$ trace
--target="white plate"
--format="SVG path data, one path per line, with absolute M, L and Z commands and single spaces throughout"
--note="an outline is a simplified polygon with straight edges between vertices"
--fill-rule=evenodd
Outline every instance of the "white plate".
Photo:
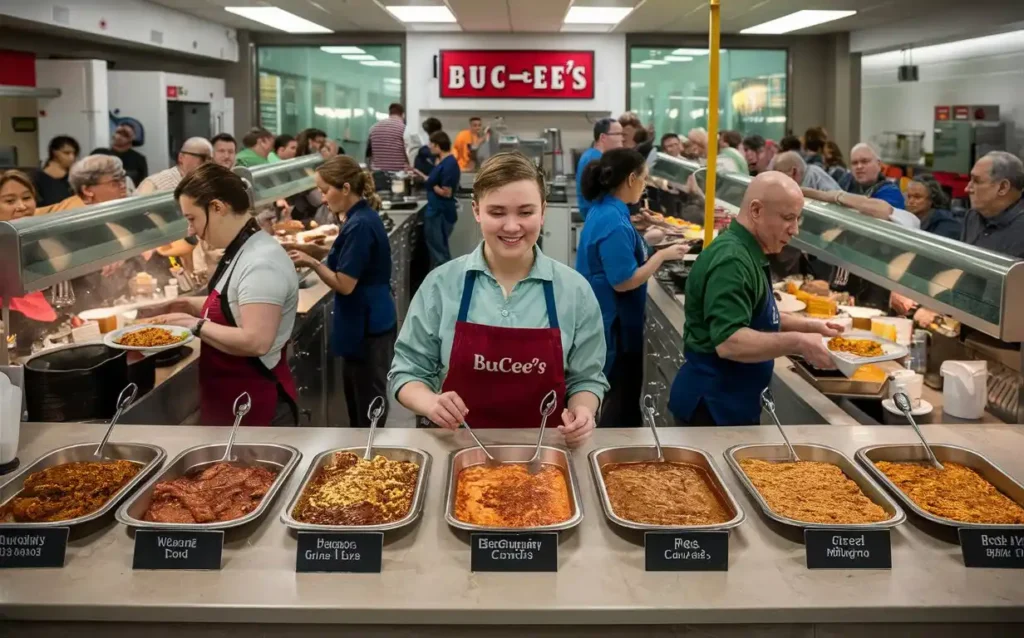
M 858 368 L 864 365 L 894 360 L 904 357 L 908 354 L 907 348 L 894 342 L 883 339 L 871 333 L 863 331 L 855 331 L 842 336 L 852 339 L 864 339 L 877 342 L 882 345 L 883 355 L 872 357 L 863 357 L 843 352 L 835 352 L 828 348 L 829 337 L 822 337 L 823 344 L 831 356 L 837 368 L 847 377 L 851 377 Z
M 109 347 L 122 350 L 137 351 L 148 353 L 154 353 L 172 349 L 185 345 L 192 341 L 194 337 L 189 329 L 184 327 L 167 325 L 145 325 L 141 324 L 131 326 L 110 332 L 104 335 L 103 342 Z M 164 346 L 152 347 L 139 347 L 119 345 L 116 341 L 125 334 L 147 328 L 163 328 L 177 335 L 185 335 L 184 339 L 176 343 Z
M 854 318 L 869 319 L 883 316 L 887 313 L 879 309 L 855 306 L 847 306 L 839 305 L 838 310 L 847 314 Z
M 918 407 L 912 409 L 911 416 L 922 416 L 931 413 L 934 408 L 928 401 L 921 399 Z M 903 412 L 895 406 L 893 399 L 884 399 L 882 402 L 882 406 L 889 412 L 899 416 L 904 416 Z
M 806 303 L 796 298 L 796 296 L 782 291 L 775 291 L 775 294 L 782 298 L 776 301 L 779 312 L 793 313 L 802 311 L 806 309 Z

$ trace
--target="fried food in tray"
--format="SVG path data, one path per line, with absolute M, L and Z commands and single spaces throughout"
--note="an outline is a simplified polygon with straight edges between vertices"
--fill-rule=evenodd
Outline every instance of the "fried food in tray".
M 124 460 L 75 462 L 53 466 L 28 475 L 24 482 L 22 491 L 0 509 L 0 522 L 32 523 L 65 521 L 87 515 L 101 508 L 123 487 L 141 471 L 142 466 L 135 462 Z
M 841 468 L 831 463 L 806 461 L 791 462 L 787 461 L 779 462 L 748 458 L 739 461 L 739 465 L 772 510 L 778 514 L 801 522 L 829 524 L 863 524 L 881 522 L 889 519 L 889 514 L 880 506 L 868 498 L 856 483 L 845 475 Z
M 131 347 L 159 347 L 171 345 L 185 340 L 189 337 L 187 333 L 175 334 L 165 328 L 149 327 L 124 333 L 116 341 L 119 345 Z
M 876 341 L 868 339 L 860 339 L 837 336 L 830 339 L 828 343 L 828 348 L 835 352 L 843 352 L 866 358 L 884 356 L 884 351 L 880 343 Z
M 617 516 L 633 522 L 652 525 L 679 526 L 713 525 L 727 522 L 732 518 L 711 486 L 711 480 L 703 469 L 686 463 L 666 461 L 652 462 L 611 463 L 601 466 L 601 473 L 612 509 Z
M 559 468 L 545 464 L 536 475 L 531 475 L 526 464 L 504 463 L 495 467 L 480 465 L 467 467 L 460 471 L 457 479 L 454 517 L 463 522 L 474 525 L 499 528 L 524 528 L 554 525 L 569 520 L 572 515 L 568 485 L 565 476 Z
M 154 487 L 151 502 L 143 517 L 145 521 L 161 523 L 200 524 L 231 521 L 243 517 L 256 509 L 273 484 L 278 472 L 260 466 L 245 466 L 233 463 L 220 462 L 208 467 L 193 475 L 188 475 L 157 483 Z
M 966 523 L 985 524 L 1024 524 L 1024 508 L 1002 493 L 973 469 L 957 463 L 943 462 L 944 469 L 940 470 L 928 463 L 879 461 L 874 465 L 918 506 L 936 516 Z
M 313 524 L 347 526 L 381 525 L 402 519 L 409 514 L 415 492 L 420 466 L 415 462 L 390 460 L 378 454 L 370 461 L 348 451 L 334 453 L 330 461 L 318 471 L 303 493 L 292 514 L 297 521 Z

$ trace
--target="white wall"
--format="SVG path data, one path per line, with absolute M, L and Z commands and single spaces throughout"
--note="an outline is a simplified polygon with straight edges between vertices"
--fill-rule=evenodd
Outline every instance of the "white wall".
M 108 73 L 109 89 L 109 107 L 111 111 L 117 111 L 117 116 L 136 118 L 145 128 L 145 143 L 135 149 L 146 156 L 150 175 L 170 166 L 168 150 L 168 120 L 165 73 L 159 72 L 136 71 L 112 71 Z
M 0 14 L 47 25 L 107 38 L 223 60 L 237 62 L 239 58 L 236 33 L 234 29 L 141 0 L 19 0 L 0 2 Z
M 933 129 L 934 107 L 938 105 L 973 104 L 995 104 L 999 106 L 1001 120 L 1008 123 L 1008 150 L 1019 155 L 1024 151 L 1024 57 L 1024 31 L 997 35 L 917 49 L 912 57 L 920 71 L 920 82 L 898 83 L 896 67 L 903 63 L 901 54 L 897 52 L 862 57 L 861 125 L 862 137 L 869 140 L 884 131 L 920 130 L 926 133 L 924 145 L 927 151 L 933 150 Z
M 611 113 L 619 115 L 626 109 L 626 65 L 627 61 L 625 36 L 618 34 L 480 34 L 409 32 L 406 39 L 406 101 L 407 121 L 418 127 L 428 111 L 450 127 L 443 114 L 450 111 L 478 114 L 485 119 L 495 114 L 504 114 L 508 123 L 510 112 L 548 113 L 555 111 L 576 113 L 582 121 L 584 112 L 604 115 Z M 591 50 L 595 51 L 595 97 L 591 100 L 440 99 L 439 81 L 433 77 L 434 58 L 443 49 Z M 538 134 L 543 126 L 523 133 Z M 570 144 L 563 138 L 563 143 L 568 149 Z
M 40 60 L 36 59 L 37 86 L 49 88 L 59 87 L 63 93 L 57 98 L 37 100 L 40 115 L 38 129 L 39 156 L 46 159 L 48 142 L 56 135 L 70 135 L 79 142 L 83 155 L 95 148 L 109 145 L 108 103 L 108 74 L 106 62 L 102 60 Z

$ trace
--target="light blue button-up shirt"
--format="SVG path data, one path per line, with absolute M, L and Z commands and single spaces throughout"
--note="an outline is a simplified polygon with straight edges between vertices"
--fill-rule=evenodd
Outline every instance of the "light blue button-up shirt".
M 398 390 L 411 381 L 421 381 L 438 393 L 448 370 L 455 329 L 467 271 L 476 269 L 485 275 L 477 277 L 467 317 L 468 322 L 508 328 L 548 328 L 549 324 L 543 288 L 543 281 L 552 281 L 561 336 L 566 381 L 567 397 L 583 391 L 591 392 L 601 399 L 610 386 L 602 372 L 606 351 L 600 307 L 588 282 L 576 271 L 545 256 L 539 248 L 534 248 L 535 262 L 526 278 L 515 285 L 507 298 L 485 262 L 482 243 L 472 253 L 448 262 L 428 275 L 414 297 L 395 345 L 395 353 L 389 376 L 389 392 L 397 398 Z

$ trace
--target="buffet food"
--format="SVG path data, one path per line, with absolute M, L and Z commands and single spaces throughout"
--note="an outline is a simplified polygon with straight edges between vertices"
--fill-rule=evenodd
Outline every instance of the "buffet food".
M 850 378 L 855 381 L 862 381 L 874 383 L 882 383 L 886 381 L 888 376 L 887 372 L 883 369 L 873 364 L 867 364 L 858 368 Z
M 865 339 L 849 338 L 838 336 L 830 339 L 828 343 L 829 350 L 836 352 L 842 352 L 865 358 L 883 356 L 884 352 L 880 343 L 870 339 Z
M 865 524 L 885 521 L 890 517 L 882 507 L 870 500 L 856 483 L 846 476 L 838 466 L 830 463 L 806 461 L 788 462 L 775 462 L 747 458 L 739 461 L 740 467 L 772 510 L 781 515 L 802 522 L 828 524 Z
M 561 470 L 555 466 L 545 465 L 537 474 L 532 475 L 525 464 L 504 463 L 495 467 L 480 465 L 464 468 L 459 474 L 457 480 L 454 516 L 464 523 L 488 527 L 515 528 L 541 527 L 565 522 L 571 518 L 572 510 L 567 481 Z
M 305 228 L 302 221 L 296 220 L 285 220 L 273 224 L 273 230 L 275 235 L 294 235 L 304 230 Z
M 190 524 L 199 524 L 229 521 L 240 518 L 256 509 L 273 484 L 277 473 L 262 466 L 244 466 L 231 463 L 221 462 L 204 469 L 199 473 L 157 483 L 154 487 L 151 502 L 143 517 L 145 521 L 161 523 Z
M 348 451 L 334 453 L 328 463 L 318 471 L 303 493 L 293 512 L 293 518 L 304 523 L 327 525 L 380 525 L 400 520 L 409 513 L 415 492 L 420 466 L 414 462 L 390 460 L 378 454 L 370 461 Z
M 974 470 L 961 464 L 945 461 L 942 471 L 928 463 L 878 461 L 874 465 L 918 506 L 936 516 L 966 523 L 987 524 L 1024 524 L 1024 507 L 1010 499 Z
M 634 522 L 653 525 L 676 526 L 713 525 L 724 523 L 732 518 L 711 486 L 711 481 L 703 469 L 686 463 L 665 461 L 656 462 L 610 463 L 601 467 L 601 473 L 612 509 L 617 516 Z
M 175 344 L 184 341 L 188 338 L 188 333 L 184 332 L 176 334 L 165 328 L 155 327 L 146 327 L 140 329 L 126 332 L 116 339 L 115 343 L 119 345 L 130 347 L 151 348 L 161 347 Z
M 125 460 L 76 462 L 52 466 L 26 476 L 21 492 L 0 509 L 0 522 L 32 523 L 65 521 L 87 515 L 100 509 L 119 491 L 141 471 L 142 466 L 134 462 Z

